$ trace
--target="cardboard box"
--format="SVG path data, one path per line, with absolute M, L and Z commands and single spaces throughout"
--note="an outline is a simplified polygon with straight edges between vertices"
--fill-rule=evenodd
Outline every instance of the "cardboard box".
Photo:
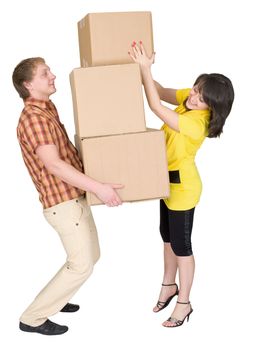
M 78 24 L 79 46 L 81 67 L 87 67 L 105 65 L 121 64 L 130 63 L 132 62 L 128 54 L 130 48 L 133 41 L 139 42 L 141 40 L 143 43 L 149 57 L 154 51 L 153 44 L 152 21 L 151 12 L 116 12 L 114 13 L 91 13 L 85 16 Z
M 89 137 L 146 131 L 145 120 L 144 105 L 140 72 L 138 64 L 126 64 L 124 65 L 103 66 L 99 67 L 81 68 L 74 69 L 71 73 L 70 78 L 73 101 L 74 117 L 76 133 L 81 137 Z
M 103 183 L 112 183 L 123 184 L 125 188 L 117 190 L 122 200 L 126 202 L 169 197 L 169 182 L 167 161 L 166 157 L 165 140 L 164 132 L 157 130 L 150 130 L 142 133 L 138 133 L 80 139 L 77 135 L 75 138 L 76 146 L 80 151 L 84 166 L 85 173 L 89 176 Z M 94 194 L 87 192 L 87 200 L 89 205 L 103 204 Z

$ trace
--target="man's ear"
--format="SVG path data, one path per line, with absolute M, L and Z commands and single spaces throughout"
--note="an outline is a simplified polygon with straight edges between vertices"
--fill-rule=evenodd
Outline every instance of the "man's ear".
M 28 81 L 25 81 L 23 84 L 25 88 L 29 91 L 32 89 L 32 83 Z

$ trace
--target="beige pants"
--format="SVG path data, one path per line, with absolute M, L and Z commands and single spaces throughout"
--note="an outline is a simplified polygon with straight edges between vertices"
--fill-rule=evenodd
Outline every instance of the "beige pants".
M 21 316 L 20 321 L 31 326 L 37 326 L 45 322 L 48 317 L 58 312 L 71 298 L 92 272 L 94 265 L 99 258 L 100 254 L 99 245 L 96 227 L 93 218 L 90 208 L 87 204 L 85 198 L 79 196 L 79 198 L 64 202 L 50 208 L 44 210 L 44 215 L 46 219 L 50 224 L 58 233 L 66 252 L 67 256 L 66 262 L 53 278 L 37 296 L 32 303 Z

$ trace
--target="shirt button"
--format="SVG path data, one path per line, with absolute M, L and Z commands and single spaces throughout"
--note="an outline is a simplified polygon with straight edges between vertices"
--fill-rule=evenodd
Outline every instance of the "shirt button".
M 56 212 L 53 212 L 53 215 L 56 215 Z

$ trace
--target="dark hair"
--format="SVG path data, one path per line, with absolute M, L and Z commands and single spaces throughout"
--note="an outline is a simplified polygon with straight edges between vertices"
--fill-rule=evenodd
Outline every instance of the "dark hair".
M 30 58 L 22 60 L 15 68 L 13 72 L 12 79 L 15 88 L 19 94 L 19 96 L 23 99 L 25 99 L 30 96 L 30 94 L 26 87 L 24 86 L 24 82 L 28 82 L 32 80 L 33 78 L 34 72 L 36 68 L 39 64 L 45 63 L 44 59 L 40 57 L 33 57 L 35 58 Z
M 198 77 L 193 85 L 196 85 L 199 91 L 202 95 L 204 101 L 209 107 L 211 114 L 208 130 L 208 137 L 212 138 L 217 137 L 223 132 L 223 127 L 225 123 L 226 119 L 229 114 L 231 110 L 234 99 L 234 91 L 233 86 L 230 80 L 225 76 L 221 74 L 215 73 L 210 74 L 203 74 Z

